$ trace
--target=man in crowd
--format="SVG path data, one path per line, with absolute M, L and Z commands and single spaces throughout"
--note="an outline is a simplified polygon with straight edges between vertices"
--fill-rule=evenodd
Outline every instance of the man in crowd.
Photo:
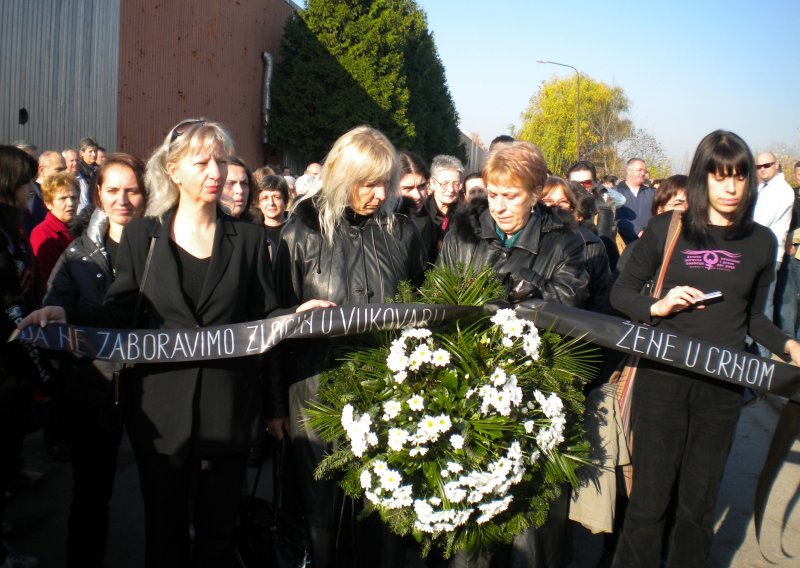
M 646 162 L 640 158 L 632 158 L 627 163 L 625 180 L 619 183 L 616 189 L 625 199 L 625 203 L 616 209 L 616 217 L 618 232 L 626 244 L 635 241 L 640 235 L 649 222 L 652 216 L 651 210 L 654 193 L 653 189 L 643 185 L 647 174 Z
M 776 315 L 776 322 L 787 335 L 796 338 L 800 337 L 800 285 L 800 196 L 797 192 L 800 188 L 800 161 L 796 161 L 794 165 L 794 180 L 796 184 L 790 225 L 785 247 L 786 253 L 778 277 L 776 292 L 780 298 L 780 307 Z
M 304 175 L 315 177 L 318 177 L 321 171 L 321 164 L 314 162 L 308 164 L 304 173 Z
M 23 221 L 26 233 L 30 236 L 31 231 L 43 220 L 47 213 L 47 209 L 42 198 L 41 185 L 48 176 L 61 172 L 66 169 L 65 162 L 61 154 L 55 151 L 45 151 L 39 156 L 38 165 L 37 178 L 32 185 L 33 190 L 29 196 L 27 208 L 25 212 Z
M 794 191 L 786 181 L 779 162 L 771 152 L 764 152 L 757 155 L 756 160 L 756 167 L 759 180 L 757 199 L 753 217 L 756 222 L 770 229 L 776 237 L 778 244 L 776 254 L 775 265 L 776 275 L 780 268 L 783 258 L 788 230 L 790 225 L 792 209 L 794 202 Z M 776 278 L 770 286 L 764 312 L 771 321 L 774 317 L 774 299 L 776 284 Z M 769 352 L 760 346 L 761 356 L 769 356 Z
M 80 187 L 80 192 L 78 210 L 78 214 L 91 204 L 91 196 L 89 190 L 89 185 L 87 181 L 79 171 L 79 155 L 78 151 L 72 148 L 66 148 L 61 153 L 66 163 L 66 171 L 76 176 Z
M 87 182 L 89 187 L 93 187 L 95 182 L 95 176 L 97 168 L 98 143 L 92 138 L 88 137 L 81 139 L 79 144 L 80 152 L 80 159 L 78 165 L 79 172 Z

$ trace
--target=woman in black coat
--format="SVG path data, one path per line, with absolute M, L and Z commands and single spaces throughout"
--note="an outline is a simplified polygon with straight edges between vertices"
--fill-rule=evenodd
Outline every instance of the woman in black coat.
M 538 200 L 547 177 L 545 163 L 537 147 L 529 142 L 516 141 L 500 147 L 488 155 L 482 170 L 488 200 L 474 200 L 463 210 L 456 213 L 453 226 L 447 235 L 437 262 L 452 267 L 460 263 L 478 270 L 489 264 L 505 284 L 509 300 L 517 302 L 529 299 L 541 299 L 581 308 L 588 297 L 588 277 L 585 267 L 584 240 L 575 232 L 576 224 L 571 216 L 556 213 Z M 502 548 L 495 553 L 458 553 L 451 562 L 451 567 L 483 568 L 490 565 L 544 567 L 565 565 L 566 528 L 568 495 L 566 490 L 551 505 L 547 523 L 538 529 L 531 529 L 515 537 L 511 547 Z
M 582 308 L 588 296 L 588 276 L 586 272 L 583 239 L 575 233 L 576 224 L 570 217 L 557 215 L 538 201 L 546 178 L 546 166 L 537 147 L 530 143 L 517 141 L 503 146 L 488 156 L 482 174 L 487 186 L 488 200 L 475 200 L 463 211 L 456 214 L 451 232 L 445 238 L 438 262 L 451 267 L 461 263 L 479 268 L 489 264 L 506 285 L 510 300 L 515 302 L 536 298 Z
M 27 311 L 35 307 L 33 284 L 32 256 L 23 225 L 23 215 L 27 208 L 29 198 L 34 190 L 32 185 L 38 171 L 38 164 L 30 155 L 12 146 L 0 146 L 0 524 L 4 521 L 5 495 L 19 462 L 25 430 L 25 422 L 31 414 L 31 387 L 42 369 L 35 362 L 41 362 L 38 351 L 30 346 L 6 340 Z M 14 561 L 21 564 L 27 560 L 34 561 L 33 557 L 19 556 L 8 550 L 0 538 L 0 565 Z
M 61 359 L 59 382 L 65 410 L 66 440 L 70 447 L 73 478 L 73 495 L 68 526 L 67 567 L 102 567 L 107 537 L 109 509 L 122 430 L 121 405 L 117 370 L 113 364 L 68 356 Z M 96 208 L 89 208 L 72 221 L 71 231 L 76 237 L 60 257 L 51 274 L 43 304 L 67 307 L 94 307 L 102 304 L 107 291 L 114 279 L 120 241 L 124 227 L 144 214 L 146 202 L 143 179 L 144 165 L 139 159 L 127 154 L 111 153 L 97 171 L 97 185 L 92 194 Z
M 351 130 L 336 141 L 323 164 L 318 190 L 297 202 L 281 234 L 282 241 L 276 256 L 276 275 L 279 286 L 286 286 L 284 302 L 291 305 L 311 298 L 322 298 L 340 304 L 382 303 L 396 295 L 399 283 L 405 279 L 417 285 L 421 281 L 426 260 L 423 244 L 415 226 L 408 218 L 392 213 L 389 208 L 396 204 L 399 170 L 397 153 L 387 138 L 377 130 L 362 126 Z M 310 533 L 312 561 L 316 568 L 332 566 L 334 562 L 334 501 L 336 497 L 335 482 L 329 480 L 315 481 L 313 475 L 315 467 L 324 456 L 326 446 L 315 432 L 302 422 L 302 411 L 306 404 L 316 398 L 319 373 L 335 365 L 333 349 L 343 343 L 328 340 L 303 341 L 288 347 L 291 369 L 285 374 L 291 377 L 292 383 L 288 390 L 290 420 L 289 429 L 293 442 L 293 455 L 296 471 L 295 481 L 300 492 L 304 516 Z M 367 549 L 382 539 L 376 537 L 368 542 L 360 541 L 355 552 L 367 557 L 369 566 L 378 566 L 401 560 L 401 556 L 392 556 L 385 547 L 370 558 Z M 364 535 L 359 523 L 358 536 Z M 353 565 L 351 559 L 344 564 Z
M 262 228 L 224 215 L 217 203 L 227 172 L 227 156 L 235 154 L 230 135 L 223 125 L 202 119 L 191 119 L 177 124 L 148 161 L 145 179 L 148 193 L 147 217 L 127 225 L 120 242 L 116 277 L 101 308 L 44 308 L 30 315 L 22 324 L 58 322 L 114 327 L 126 324 L 154 329 L 214 326 L 261 319 L 278 306 Z M 128 410 L 127 428 L 137 459 L 145 508 L 147 567 L 205 566 L 233 566 L 234 534 L 239 495 L 249 450 L 264 429 L 264 403 L 275 399 L 264 394 L 262 360 L 256 357 L 175 363 L 138 364 L 130 375 L 123 378 Z M 141 292 L 143 297 L 141 314 L 134 314 L 150 247 L 153 251 L 148 276 Z M 190 543 L 189 526 L 194 526 L 194 539 Z M 328 304 L 310 303 L 305 308 Z

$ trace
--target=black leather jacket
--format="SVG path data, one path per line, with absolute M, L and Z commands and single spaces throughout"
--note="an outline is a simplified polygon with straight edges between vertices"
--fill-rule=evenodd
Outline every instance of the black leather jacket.
M 553 210 L 541 204 L 537 204 L 521 234 L 510 248 L 505 248 L 495 230 L 496 225 L 488 209 L 488 202 L 484 199 L 476 199 L 455 214 L 453 227 L 447 234 L 437 263 L 452 266 L 458 263 L 480 267 L 489 264 L 506 285 L 510 301 L 515 302 L 535 298 L 558 302 L 568 306 L 583 307 L 588 297 L 588 275 L 585 268 L 584 240 L 574 231 L 576 225 L 572 217 Z
M 395 214 L 391 225 L 388 218 L 377 214 L 371 217 L 357 217 L 348 213 L 336 229 L 333 245 L 329 245 L 321 233 L 318 212 L 310 199 L 299 203 L 281 233 L 281 241 L 275 256 L 276 283 L 282 303 L 287 306 L 294 305 L 313 299 L 333 300 L 337 305 L 380 303 L 396 295 L 400 281 L 409 280 L 414 286 L 421 283 L 427 259 L 421 238 L 413 222 L 403 215 Z M 289 342 L 285 347 L 289 363 L 285 371 L 290 383 L 312 376 L 328 367 L 332 360 L 330 341 L 324 339 Z

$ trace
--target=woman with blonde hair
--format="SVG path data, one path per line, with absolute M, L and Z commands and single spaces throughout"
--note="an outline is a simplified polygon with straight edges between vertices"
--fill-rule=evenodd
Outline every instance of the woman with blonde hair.
M 146 218 L 129 223 L 121 235 L 116 276 L 101 307 L 47 307 L 33 313 L 19 325 L 73 322 L 80 325 L 166 329 L 224 325 L 262 319 L 278 306 L 262 229 L 227 216 L 217 204 L 227 173 L 227 157 L 235 153 L 227 127 L 206 119 L 189 119 L 173 127 L 147 163 L 145 178 L 148 196 Z M 233 566 L 234 542 L 239 496 L 249 451 L 263 430 L 265 408 L 277 399 L 264 391 L 262 368 L 269 358 L 247 357 L 186 362 L 157 362 L 137 365 L 123 379 L 128 414 L 126 426 L 137 460 L 145 509 L 146 567 L 206 567 Z M 298 309 L 331 305 L 327 302 L 310 302 Z M 190 541 L 190 524 L 195 536 Z
M 323 165 L 318 186 L 293 206 L 292 215 L 284 227 L 276 257 L 276 276 L 279 286 L 285 286 L 284 302 L 289 305 L 311 298 L 321 298 L 340 304 L 380 303 L 394 296 L 401 281 L 408 280 L 415 284 L 421 281 L 426 259 L 421 239 L 413 223 L 405 217 L 391 213 L 398 194 L 399 163 L 395 148 L 381 132 L 362 125 L 346 133 L 335 142 Z M 319 374 L 335 365 L 333 349 L 342 347 L 344 340 L 319 339 L 288 347 L 292 368 L 285 373 L 293 382 L 288 390 L 288 431 L 292 436 L 296 483 L 300 493 L 304 516 L 310 533 L 312 561 L 316 568 L 332 567 L 334 558 L 334 503 L 336 495 L 335 481 L 314 481 L 314 468 L 324 456 L 326 446 L 314 431 L 302 422 L 302 409 L 316 397 Z M 368 557 L 371 546 L 380 538 L 357 544 L 357 552 Z M 370 559 L 372 565 L 381 565 L 382 561 L 377 556 Z

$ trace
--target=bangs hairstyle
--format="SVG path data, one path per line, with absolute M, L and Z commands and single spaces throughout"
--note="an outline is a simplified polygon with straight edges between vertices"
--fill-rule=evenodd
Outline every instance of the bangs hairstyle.
M 685 175 L 677 174 L 663 180 L 654 192 L 653 203 L 651 208 L 651 212 L 653 216 L 657 215 L 659 210 L 663 208 L 677 195 L 680 190 L 686 192 L 689 177 Z
M 349 206 L 352 192 L 358 187 L 382 182 L 386 184 L 386 197 L 377 215 L 385 215 L 391 224 L 393 218 L 390 204 L 396 202 L 400 169 L 398 155 L 394 147 L 387 137 L 379 131 L 367 126 L 359 126 L 346 133 L 336 141 L 325 159 L 319 178 L 319 182 L 313 190 L 298 200 L 293 208 L 307 199 L 312 199 L 318 211 L 321 231 L 329 246 L 333 246 L 335 229 L 343 219 L 345 209 Z
M 698 146 L 692 161 L 686 189 L 688 208 L 684 216 L 684 234 L 687 239 L 699 245 L 706 245 L 710 240 L 710 233 L 708 223 L 709 198 L 708 193 L 708 175 L 737 175 L 746 177 L 746 184 L 743 198 L 733 215 L 731 224 L 725 232 L 724 239 L 729 240 L 745 236 L 751 232 L 753 227 L 753 210 L 755 206 L 757 181 L 753 155 L 745 141 L 733 132 L 718 130 L 705 136 Z
M 501 144 L 489 154 L 482 169 L 482 177 L 486 183 L 499 186 L 519 188 L 538 198 L 542 190 L 547 177 L 547 167 L 540 150 L 537 146 L 529 142 L 520 141 Z
M 160 216 L 178 203 L 179 191 L 168 173 L 167 164 L 175 164 L 185 157 L 192 155 L 210 155 L 218 145 L 224 156 L 236 155 L 230 132 L 223 124 L 201 118 L 181 121 L 169 131 L 160 147 L 156 149 L 147 162 L 144 180 L 147 192 L 147 203 L 146 216 Z
M 95 206 L 100 207 L 99 193 L 105 179 L 106 171 L 113 166 L 125 167 L 131 170 L 134 174 L 138 188 L 145 197 L 145 204 L 147 196 L 144 190 L 144 177 L 145 167 L 143 162 L 137 157 L 126 153 L 119 152 L 106 154 L 106 161 L 98 168 L 96 176 L 96 184 L 93 194 L 93 198 Z
M 556 176 L 550 176 L 547 179 L 539 196 L 540 199 L 544 199 L 554 192 L 557 188 L 561 189 L 565 197 L 570 204 L 572 212 L 574 212 L 577 206 L 577 199 L 572 188 L 566 179 Z
M 41 187 L 42 191 L 42 198 L 45 204 L 51 205 L 61 192 L 68 189 L 72 189 L 78 198 L 80 195 L 80 187 L 78 182 L 76 176 L 68 172 L 60 172 L 49 176 L 45 179 Z

